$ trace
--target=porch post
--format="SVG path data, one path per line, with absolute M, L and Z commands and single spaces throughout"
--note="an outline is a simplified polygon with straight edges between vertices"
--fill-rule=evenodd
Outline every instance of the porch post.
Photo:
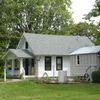
M 23 58 L 20 58 L 20 72 L 21 78 L 24 78 L 25 80 L 25 71 L 23 65 Z
M 14 71 L 15 65 L 15 59 L 12 59 L 12 75 L 14 75 Z
M 23 66 L 23 58 L 20 58 L 20 76 L 22 74 Z
M 6 83 L 6 72 L 7 64 L 7 60 L 5 60 L 4 72 L 4 80 Z

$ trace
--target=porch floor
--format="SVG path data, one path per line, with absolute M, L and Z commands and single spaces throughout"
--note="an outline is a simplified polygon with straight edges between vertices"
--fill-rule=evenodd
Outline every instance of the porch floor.
M 36 77 L 35 75 L 26 75 L 25 74 L 24 79 L 28 79 Z

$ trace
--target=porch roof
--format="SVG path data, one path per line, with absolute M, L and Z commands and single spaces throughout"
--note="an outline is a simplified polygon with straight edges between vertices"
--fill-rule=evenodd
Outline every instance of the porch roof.
M 32 55 L 27 51 L 29 50 L 16 49 L 9 49 L 9 50 L 6 54 L 4 58 L 7 59 L 11 59 L 24 58 L 32 58 Z
M 95 46 L 85 47 L 78 49 L 71 53 L 71 55 L 86 54 L 91 54 L 98 53 L 100 56 L 100 44 L 99 46 Z

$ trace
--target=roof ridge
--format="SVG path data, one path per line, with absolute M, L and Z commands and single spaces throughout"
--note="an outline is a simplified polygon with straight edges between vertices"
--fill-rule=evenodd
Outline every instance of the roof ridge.
M 81 37 L 85 37 L 87 36 L 83 36 L 75 35 L 76 36 L 72 35 L 67 35 L 55 34 L 45 34 L 33 33 L 23 33 L 24 36 L 28 35 L 32 35 L 43 36 L 49 36 L 62 37 L 78 37 L 76 38 Z

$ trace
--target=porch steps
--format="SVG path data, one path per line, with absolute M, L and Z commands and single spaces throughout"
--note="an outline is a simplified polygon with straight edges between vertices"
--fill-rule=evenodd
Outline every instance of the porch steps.
M 27 75 L 23 76 L 24 79 L 28 79 L 35 78 L 37 76 L 33 75 Z

